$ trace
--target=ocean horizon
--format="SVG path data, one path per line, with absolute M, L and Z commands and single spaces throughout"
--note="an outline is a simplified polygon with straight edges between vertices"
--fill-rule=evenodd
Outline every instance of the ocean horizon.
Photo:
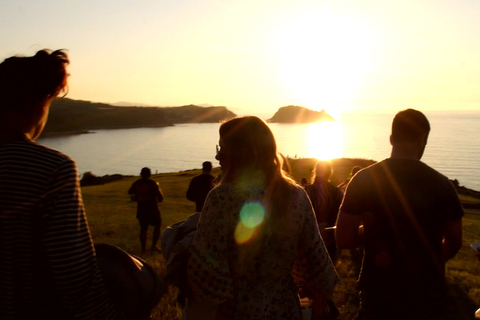
M 90 172 L 98 176 L 110 174 L 138 175 L 142 167 L 150 167 L 154 173 L 176 172 L 201 168 L 202 161 L 211 161 L 215 167 L 219 165 L 215 158 L 215 147 L 218 142 L 218 132 L 219 124 L 215 123 L 205 124 L 180 124 L 170 127 L 103 130 L 95 130 L 89 134 L 83 134 L 40 138 L 38 142 L 58 150 L 72 157 L 77 163 L 80 174 Z M 389 143 L 390 128 L 395 112 L 382 113 L 351 113 L 343 114 L 341 120 L 308 124 L 269 124 L 276 138 L 278 151 L 291 158 L 313 158 L 324 159 L 347 158 L 359 158 L 380 161 L 390 156 L 391 147 Z M 480 190 L 480 142 L 476 137 L 480 135 L 480 111 L 425 111 L 432 128 L 422 161 L 452 179 L 457 179 L 460 185 L 476 190 Z

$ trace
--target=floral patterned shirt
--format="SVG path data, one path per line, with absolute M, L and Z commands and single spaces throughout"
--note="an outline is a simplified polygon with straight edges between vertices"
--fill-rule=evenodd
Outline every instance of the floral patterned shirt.
M 198 224 L 198 232 L 191 246 L 191 255 L 188 266 L 187 275 L 194 297 L 207 303 L 222 306 L 228 319 L 301 319 L 301 311 L 297 293 L 300 286 L 306 285 L 317 292 L 331 297 L 334 286 L 338 280 L 336 272 L 320 235 L 310 201 L 304 190 L 300 186 L 290 185 L 291 191 L 286 215 L 281 222 L 262 227 L 262 222 L 266 219 L 262 201 L 265 197 L 265 188 L 256 186 L 242 187 L 236 184 L 223 184 L 212 190 L 207 199 Z

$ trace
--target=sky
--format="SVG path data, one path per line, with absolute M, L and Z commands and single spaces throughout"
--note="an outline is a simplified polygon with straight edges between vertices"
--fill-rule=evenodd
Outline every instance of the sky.
M 15 55 L 32 55 L 40 49 L 66 49 L 70 57 L 68 98 L 107 103 L 127 102 L 132 105 L 179 106 L 190 104 L 223 106 L 240 115 L 272 116 L 281 106 L 298 105 L 315 110 L 325 109 L 334 116 L 343 112 L 398 110 L 412 107 L 422 110 L 480 110 L 480 0 L 315 0 L 114 0 L 0 0 L 0 60 Z

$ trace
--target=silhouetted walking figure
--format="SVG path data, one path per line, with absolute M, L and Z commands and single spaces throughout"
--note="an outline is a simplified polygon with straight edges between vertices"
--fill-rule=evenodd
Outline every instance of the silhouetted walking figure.
M 151 179 L 151 169 L 144 167 L 141 171 L 141 178 L 133 183 L 128 192 L 130 194 L 134 194 L 137 202 L 137 216 L 140 226 L 140 241 L 142 250 L 142 254 L 145 253 L 148 227 L 150 225 L 154 227 L 151 248 L 152 252 L 156 250 L 159 251 L 161 250 L 156 246 L 160 236 L 161 218 L 160 209 L 159 211 L 158 203 L 163 201 L 164 197 L 158 183 Z
M 318 225 L 326 246 L 331 257 L 332 261 L 336 262 L 337 258 L 336 250 L 337 251 L 333 229 L 327 229 L 335 226 L 339 208 L 343 198 L 343 194 L 341 190 L 329 182 L 332 174 L 332 167 L 330 162 L 325 160 L 317 162 L 314 169 L 314 182 L 310 185 L 305 186 L 305 189 L 312 203 Z
M 214 181 L 215 177 L 211 175 L 212 167 L 212 163 L 208 161 L 204 161 L 202 165 L 202 174 L 199 175 L 193 178 L 190 183 L 186 195 L 187 199 L 196 203 L 196 212 L 201 212 L 206 198 L 211 189 L 213 189 L 214 185 Z

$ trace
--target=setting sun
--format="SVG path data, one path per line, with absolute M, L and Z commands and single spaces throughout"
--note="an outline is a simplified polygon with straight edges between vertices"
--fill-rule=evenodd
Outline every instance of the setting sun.
M 311 124 L 308 129 L 307 139 L 308 147 L 310 151 L 310 156 L 320 160 L 328 160 L 341 157 L 342 153 L 343 139 L 341 123 L 340 121 L 325 121 Z
M 357 87 L 372 67 L 372 52 L 375 38 L 364 25 L 358 21 L 353 21 L 341 16 L 333 14 L 325 9 L 322 13 L 318 14 L 313 13 L 304 15 L 287 23 L 280 33 L 278 39 L 280 71 L 286 87 L 300 104 L 312 109 L 325 109 L 335 117 L 338 116 L 338 108 L 341 103 L 349 100 Z

